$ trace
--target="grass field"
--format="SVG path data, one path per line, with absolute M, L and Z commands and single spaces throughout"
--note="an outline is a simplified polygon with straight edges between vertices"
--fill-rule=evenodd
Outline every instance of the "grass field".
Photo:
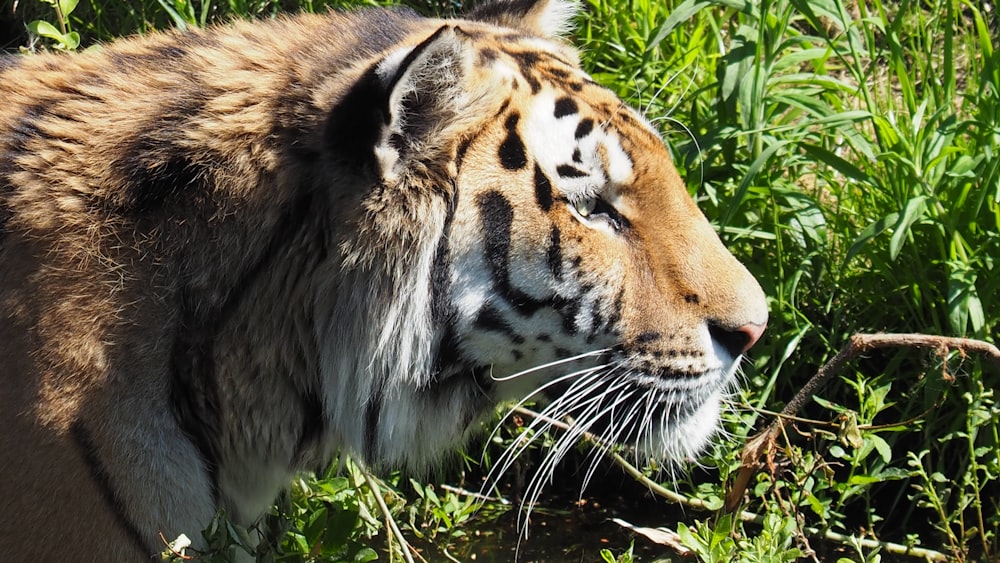
M 752 351 L 745 384 L 725 422 L 729 438 L 690 474 L 663 483 L 697 506 L 719 509 L 745 438 L 762 427 L 855 332 L 910 332 L 995 340 L 1000 318 L 1000 69 L 996 4 L 977 0 L 763 0 L 586 0 L 573 42 L 583 49 L 585 66 L 596 78 L 642 110 L 662 131 L 691 190 L 733 251 L 752 269 L 770 297 L 771 319 L 765 339 Z M 1000 410 L 996 395 L 1000 373 L 972 356 L 906 350 L 867 353 L 833 380 L 786 431 L 770 464 L 754 476 L 742 506 L 745 519 L 692 507 L 683 522 L 663 521 L 701 561 L 776 561 L 807 557 L 810 550 L 855 561 L 876 561 L 904 548 L 919 549 L 924 558 L 979 561 L 1000 560 Z M 169 26 L 192 26 L 233 17 L 267 17 L 284 10 L 318 11 L 359 2 L 231 0 L 227 3 L 169 0 L 129 2 L 21 0 L 14 17 L 27 22 L 34 35 L 21 46 L 74 49 L 124 34 Z M 326 552 L 334 561 L 385 554 L 384 525 L 375 512 L 372 484 L 355 468 L 345 476 L 297 483 L 281 517 L 268 524 L 284 539 L 272 556 L 291 561 Z M 478 517 L 469 499 L 396 477 L 381 486 L 406 534 L 431 535 L 442 543 L 460 543 L 462 526 Z M 451 13 L 460 6 L 443 0 L 418 0 L 414 5 L 424 13 Z M 628 544 L 610 546 L 604 560 L 629 561 Z

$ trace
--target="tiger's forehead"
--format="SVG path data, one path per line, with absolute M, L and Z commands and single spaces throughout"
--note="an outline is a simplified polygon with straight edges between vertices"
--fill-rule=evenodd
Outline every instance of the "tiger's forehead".
M 644 146 L 650 141 L 661 144 L 658 134 L 641 116 L 612 92 L 599 84 L 577 66 L 574 51 L 572 60 L 560 50 L 553 52 L 551 41 L 529 39 L 501 49 L 505 56 L 493 61 L 492 69 L 498 73 L 515 75 L 513 89 L 529 88 L 531 94 L 521 97 L 520 109 L 524 114 L 520 130 L 528 150 L 548 176 L 561 178 L 560 184 L 574 190 L 590 191 L 589 185 L 609 183 L 623 185 L 629 183 L 633 173 L 633 164 L 623 146 L 624 138 L 642 136 Z
M 634 162 L 623 146 L 622 135 L 628 134 L 615 125 L 621 122 L 611 114 L 589 105 L 584 97 L 556 88 L 547 88 L 534 97 L 527 108 L 522 133 L 528 150 L 544 173 L 563 191 L 571 195 L 595 196 L 606 186 L 624 186 L 633 182 Z M 624 106 L 620 106 L 616 111 L 632 111 Z
M 497 34 L 494 29 L 484 33 L 468 33 L 475 41 L 478 54 L 475 64 L 493 89 L 506 92 L 498 121 L 503 124 L 505 139 L 500 148 L 500 160 L 505 168 L 512 171 L 529 167 L 534 169 L 535 182 L 550 185 L 564 196 L 574 200 L 601 195 L 613 198 L 636 183 L 636 165 L 631 155 L 665 150 L 661 138 L 643 117 L 581 69 L 576 51 L 567 45 L 549 40 L 515 34 Z

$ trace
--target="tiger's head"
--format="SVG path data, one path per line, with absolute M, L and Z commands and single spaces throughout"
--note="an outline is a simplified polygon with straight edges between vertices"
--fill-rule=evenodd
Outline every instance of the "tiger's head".
M 357 222 L 361 236 L 341 243 L 347 265 L 363 269 L 378 251 L 397 257 L 369 284 L 404 295 L 400 301 L 382 305 L 371 326 L 370 381 L 364 415 L 342 423 L 355 431 L 355 446 L 371 458 L 419 465 L 462 438 L 469 423 L 499 402 L 540 396 L 550 417 L 572 416 L 579 430 L 590 430 L 613 442 L 632 444 L 645 453 L 677 460 L 698 452 L 716 430 L 722 398 L 731 389 L 741 356 L 761 337 L 768 317 L 763 291 L 746 269 L 728 252 L 687 191 L 662 140 L 644 118 L 580 70 L 576 52 L 552 36 L 566 27 L 574 7 L 562 0 L 513 0 L 488 4 L 461 20 L 438 23 L 414 33 L 408 45 L 390 53 L 370 70 L 371 90 L 380 92 L 380 132 L 371 155 L 379 186 L 368 196 Z M 348 337 L 332 329 L 331 340 Z

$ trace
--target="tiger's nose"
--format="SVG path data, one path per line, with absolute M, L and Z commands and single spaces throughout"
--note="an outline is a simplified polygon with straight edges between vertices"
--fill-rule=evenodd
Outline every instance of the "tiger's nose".
M 760 338 L 766 328 L 766 322 L 762 323 L 748 323 L 736 328 L 727 327 L 715 322 L 709 322 L 709 331 L 712 338 L 719 343 L 734 357 L 744 353 L 750 349 Z

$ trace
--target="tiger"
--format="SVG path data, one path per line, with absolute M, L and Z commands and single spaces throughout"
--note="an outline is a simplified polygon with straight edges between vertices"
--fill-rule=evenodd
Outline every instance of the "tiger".
M 433 19 L 399 7 L 288 16 L 126 38 L 71 54 L 41 53 L 0 59 L 0 356 L 0 553 L 6 561 L 146 560 L 182 533 L 195 539 L 219 511 L 245 526 L 259 518 L 299 473 L 322 467 L 343 451 L 377 469 L 434 467 L 463 444 L 499 406 L 536 397 L 552 417 L 573 417 L 577 428 L 661 459 L 683 462 L 712 442 L 726 397 L 734 391 L 743 355 L 760 339 L 769 318 L 764 290 L 727 249 L 684 185 L 659 134 L 641 114 L 581 70 L 580 55 L 567 41 L 578 7 L 568 0 L 489 0 L 455 18 Z

